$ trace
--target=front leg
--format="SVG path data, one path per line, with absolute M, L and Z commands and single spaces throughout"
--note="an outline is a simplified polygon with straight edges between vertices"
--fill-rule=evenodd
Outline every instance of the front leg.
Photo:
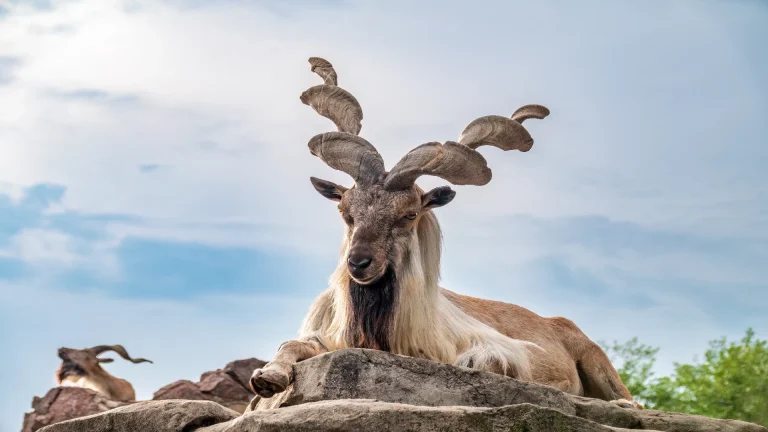
M 285 342 L 280 346 L 273 360 L 268 363 L 262 368 L 254 371 L 250 380 L 250 386 L 254 392 L 263 398 L 269 398 L 276 394 L 284 391 L 293 379 L 293 365 L 297 363 L 328 351 L 328 349 L 320 342 L 319 338 L 313 336 L 297 340 L 293 340 Z

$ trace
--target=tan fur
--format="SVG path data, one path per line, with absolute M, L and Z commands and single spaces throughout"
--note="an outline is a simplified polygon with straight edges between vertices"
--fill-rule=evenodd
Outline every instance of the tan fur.
M 136 400 L 136 394 L 130 382 L 112 375 L 100 366 L 95 356 L 85 355 L 79 350 L 72 350 L 68 352 L 70 358 L 80 367 L 85 371 L 85 375 L 60 377 L 61 366 L 56 373 L 56 382 L 63 387 L 80 387 L 89 389 L 102 394 L 113 401 L 130 402 Z
M 135 401 L 135 391 L 129 381 L 113 376 L 100 367 L 98 369 L 89 371 L 89 376 L 75 378 L 71 377 L 66 378 L 58 382 L 60 386 L 65 387 L 70 386 L 90 389 L 102 394 L 111 400 L 128 402 Z
M 89 349 L 59 348 L 58 354 L 62 361 L 55 375 L 56 382 L 61 386 L 69 386 L 85 388 L 98 392 L 110 399 L 116 401 L 130 402 L 135 400 L 135 392 L 130 382 L 112 375 L 101 367 L 101 363 L 108 363 L 113 359 L 96 357 L 105 350 L 103 345 Z M 120 344 L 108 347 L 127 360 L 134 362 L 152 362 L 145 359 L 132 359 Z
M 545 352 L 533 352 L 531 358 L 533 381 L 555 387 L 572 394 L 608 400 L 633 398 L 622 382 L 607 356 L 599 346 L 593 342 L 570 320 L 560 317 L 548 318 L 542 317 L 524 308 L 511 304 L 461 295 L 442 289 L 445 297 L 469 314 L 489 325 L 508 337 L 532 342 L 543 348 Z M 576 366 L 577 361 L 593 381 L 586 390 L 582 385 Z

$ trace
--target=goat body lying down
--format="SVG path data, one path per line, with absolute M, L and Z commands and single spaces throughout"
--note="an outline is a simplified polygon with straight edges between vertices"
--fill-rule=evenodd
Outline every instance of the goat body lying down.
M 63 360 L 56 373 L 56 382 L 61 386 L 73 386 L 87 388 L 100 393 L 112 400 L 117 401 L 129 402 L 135 400 L 135 392 L 130 382 L 112 375 L 102 368 L 100 364 L 112 362 L 112 358 L 99 358 L 98 356 L 107 351 L 114 351 L 123 358 L 134 363 L 152 362 L 143 358 L 135 359 L 131 358 L 123 346 L 119 345 L 101 345 L 95 347 L 78 350 L 69 348 L 59 348 L 58 355 Z
M 509 117 L 491 115 L 476 119 L 465 128 L 457 141 L 423 143 L 404 156 L 389 172 L 385 170 L 383 159 L 374 146 L 360 136 L 362 109 L 354 96 L 338 85 L 336 71 L 328 61 L 315 57 L 309 59 L 311 69 L 326 81 L 303 92 L 300 100 L 337 125 L 337 131 L 320 134 L 309 140 L 310 152 L 331 167 L 349 174 L 356 183 L 350 188 L 312 177 L 313 187 L 324 197 L 336 202 L 346 228 L 339 263 L 331 278 L 329 288 L 313 303 L 300 331 L 300 338 L 282 344 L 273 360 L 253 373 L 250 383 L 254 391 L 265 399 L 285 389 L 292 380 L 292 364 L 328 351 L 353 347 L 375 349 L 488 371 L 556 387 L 568 393 L 607 400 L 624 407 L 638 407 L 605 353 L 570 321 L 561 317 L 545 318 L 519 306 L 456 294 L 439 286 L 441 231 L 432 209 L 451 203 L 456 193 L 447 185 L 425 192 L 414 183 L 422 175 L 437 176 L 455 185 L 486 185 L 492 178 L 485 159 L 477 150 L 480 145 L 527 152 L 534 142 L 522 123 L 530 118 L 544 119 L 550 111 L 541 105 L 525 105 Z

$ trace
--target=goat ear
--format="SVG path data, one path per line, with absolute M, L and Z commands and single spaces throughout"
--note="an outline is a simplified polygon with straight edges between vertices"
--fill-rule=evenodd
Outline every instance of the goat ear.
M 454 199 L 456 192 L 447 186 L 443 186 L 434 189 L 426 193 L 422 196 L 422 204 L 425 211 L 433 208 L 441 207 L 449 203 Z
M 114 361 L 112 358 L 98 358 L 98 363 L 110 363 Z
M 324 180 L 312 177 L 310 179 L 315 189 L 322 195 L 326 198 L 336 202 L 341 201 L 343 195 L 348 189 L 344 187 L 334 183 Z

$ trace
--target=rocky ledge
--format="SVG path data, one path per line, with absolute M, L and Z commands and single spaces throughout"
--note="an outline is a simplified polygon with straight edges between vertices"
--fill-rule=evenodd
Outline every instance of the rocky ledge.
M 34 432 L 45 426 L 71 419 L 103 412 L 126 404 L 126 403 L 109 400 L 101 394 L 89 389 L 74 387 L 58 387 L 50 390 L 43 398 L 35 397 L 32 403 L 33 412 L 25 414 L 22 428 L 22 432 Z
M 255 358 L 232 361 L 222 369 L 203 373 L 198 383 L 187 380 L 180 380 L 161 388 L 153 394 L 153 400 L 171 400 L 175 399 L 192 400 L 208 400 L 216 402 L 241 414 L 255 395 L 248 385 L 251 374 L 254 370 L 264 366 L 265 362 Z
M 242 414 L 255 395 L 250 388 L 248 383 L 253 370 L 262 367 L 266 362 L 255 358 L 231 361 L 224 368 L 203 373 L 199 381 L 180 380 L 163 387 L 154 393 L 153 400 L 186 400 L 211 401 Z M 35 397 L 32 403 L 32 411 L 25 414 L 21 432 L 35 432 L 43 427 L 67 420 L 84 417 L 136 402 L 122 402 L 110 400 L 100 393 L 87 389 L 75 387 L 57 387 L 50 390 L 43 398 Z
M 172 400 L 139 402 L 102 413 L 63 422 L 41 429 L 42 432 L 120 432 L 124 431 L 171 432 L 344 431 L 617 431 L 633 429 L 678 432 L 768 432 L 766 428 L 745 422 L 647 410 L 627 409 L 608 402 L 569 395 L 547 386 L 521 382 L 493 374 L 370 350 L 353 349 L 329 353 L 295 365 L 295 381 L 284 393 L 268 399 L 254 398 L 242 415 L 213 402 Z

